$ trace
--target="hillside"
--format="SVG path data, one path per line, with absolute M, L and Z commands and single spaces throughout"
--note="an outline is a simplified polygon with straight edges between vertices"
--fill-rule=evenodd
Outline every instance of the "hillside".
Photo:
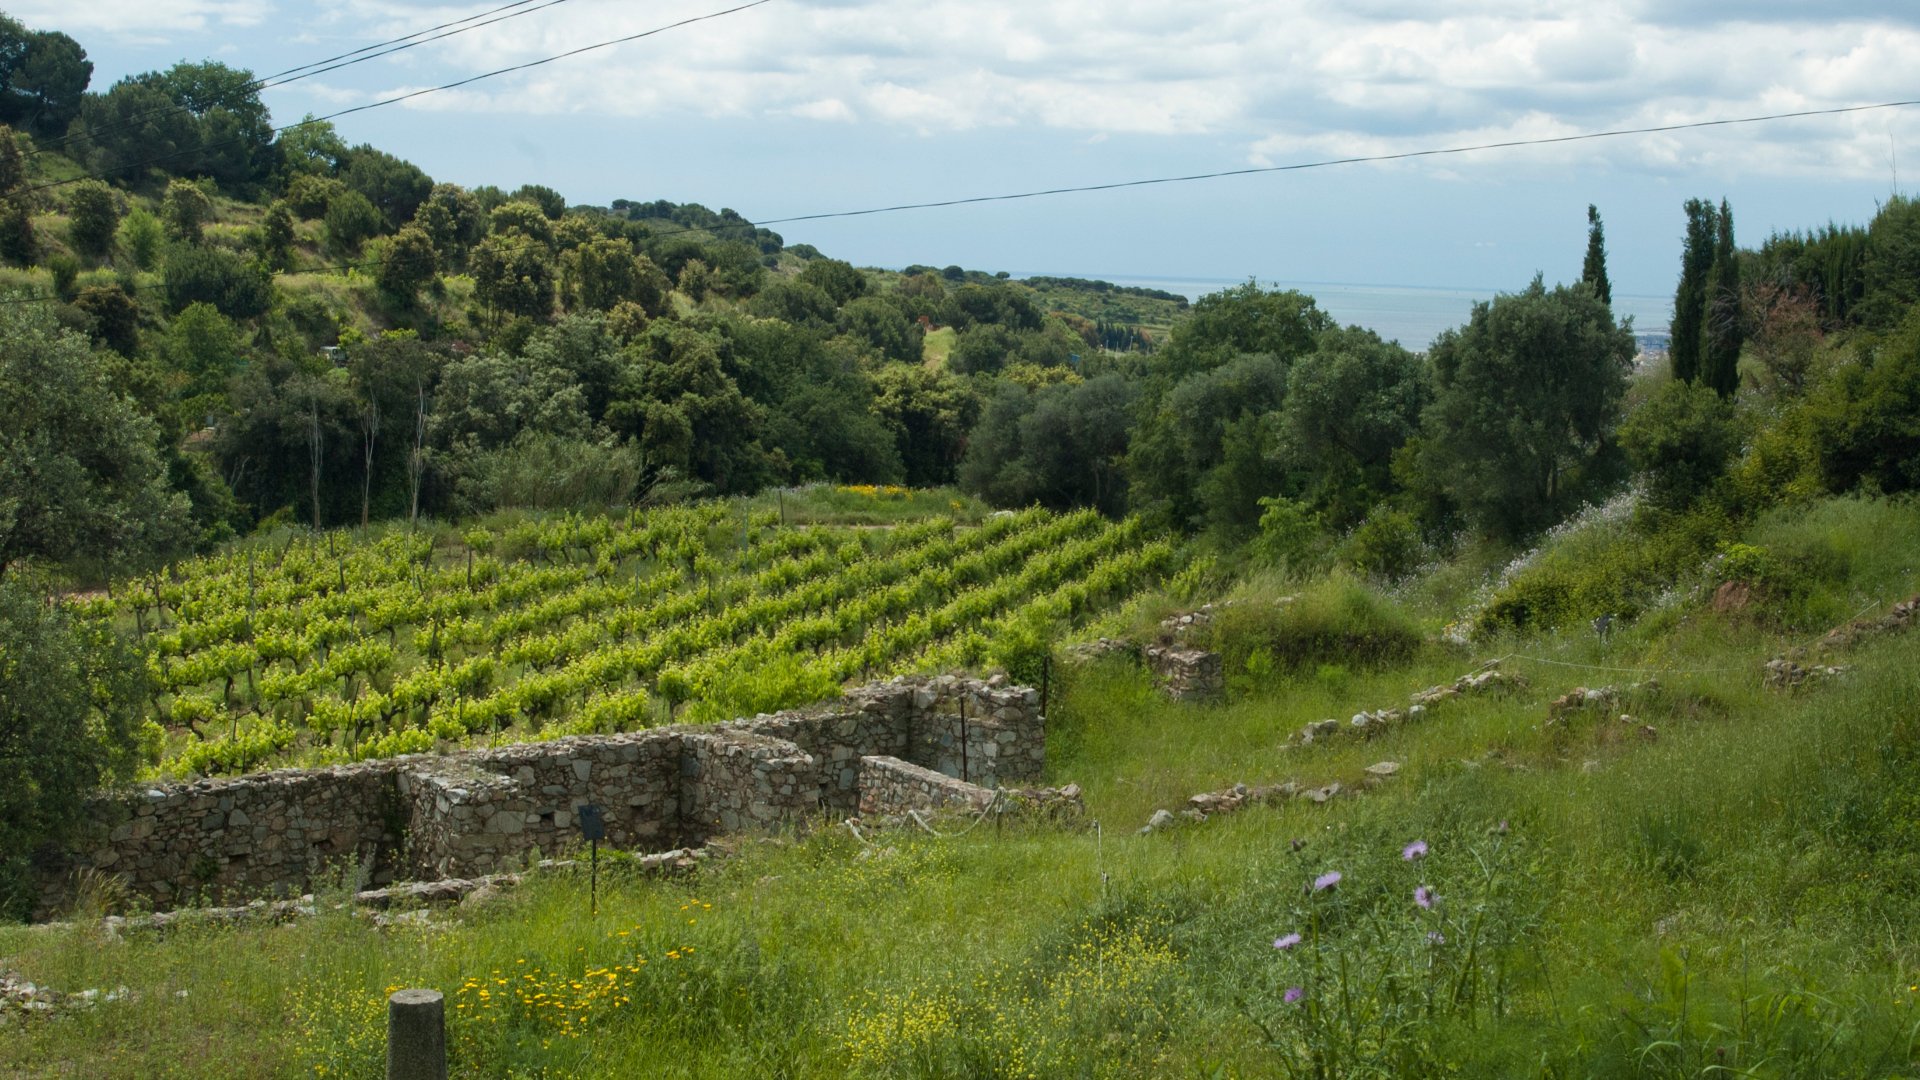
M 1691 1075 L 1703 1061 L 1784 1074 L 1899 1075 L 1915 1066 L 1911 985 L 1920 962 L 1911 907 L 1909 767 L 1920 745 L 1901 705 L 1914 695 L 1920 635 L 1838 634 L 1806 656 L 1847 671 L 1788 690 L 1762 688 L 1763 660 L 1822 639 L 1833 611 L 1874 623 L 1911 591 L 1920 520 L 1911 504 L 1837 499 L 1757 521 L 1741 542 L 1783 558 L 1825 557 L 1834 569 L 1794 596 L 1752 587 L 1741 604 L 1725 603 L 1727 567 L 1687 581 L 1663 611 L 1603 640 L 1585 628 L 1457 646 L 1434 639 L 1457 568 L 1439 568 L 1385 599 L 1347 581 L 1292 586 L 1292 602 L 1274 607 L 1272 583 L 1246 585 L 1208 639 L 1230 650 L 1267 640 L 1271 667 L 1242 663 L 1224 704 L 1173 703 L 1124 661 L 1057 667 L 1048 774 L 1084 788 L 1088 818 L 1077 828 L 1031 825 L 853 833 L 833 827 L 774 844 L 750 844 L 680 880 L 604 868 L 598 921 L 585 919 L 585 879 L 546 873 L 497 898 L 372 927 L 350 915 L 125 935 L 102 943 L 89 928 L 0 930 L 0 954 L 18 974 L 63 993 L 126 986 L 122 999 L 16 1030 L 4 1055 L 18 1069 L 76 1060 L 96 1075 L 162 1075 L 218 1058 L 267 1074 L 378 1075 L 384 990 L 403 984 L 447 987 L 455 1062 L 468 1071 L 623 1075 L 622 1059 L 646 1057 L 663 1076 L 735 1074 L 774 1060 L 798 1074 L 1227 1075 L 1382 1069 L 1401 1074 Z M 1299 736 L 1323 718 L 1386 709 L 1480 669 L 1504 672 L 1503 680 L 1362 735 Z M 1131 835 L 1152 814 L 1209 791 L 1209 818 Z M 1321 650 L 1314 626 L 1378 648 Z M 1105 627 L 1150 625 L 1169 597 Z M 1270 801 L 1237 810 L 1236 782 Z

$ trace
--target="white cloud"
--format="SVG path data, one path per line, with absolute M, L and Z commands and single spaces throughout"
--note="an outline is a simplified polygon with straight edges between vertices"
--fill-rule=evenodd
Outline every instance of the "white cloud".
M 1002 127 L 1059 131 L 1081 141 L 1105 135 L 1206 136 L 1264 164 L 1706 119 L 1906 97 L 1907 60 L 1920 53 L 1920 28 L 1895 14 L 1812 20 L 1781 5 L 1690 2 L 1680 14 L 1560 0 L 1293 0 L 1255 5 L 1241 0 L 1190 0 L 1178 5 L 1140 0 L 972 0 L 965 4 L 863 0 L 777 0 L 762 7 L 409 103 L 413 108 L 636 117 L 775 117 L 889 126 L 930 135 Z M 1888 119 L 1879 115 L 1575 144 L 1500 159 L 1559 167 L 1580 159 L 1659 173 L 1706 162 L 1774 174 L 1879 175 L 1884 169 Z M 330 76 L 373 97 L 388 96 L 394 83 L 448 79 L 538 58 L 714 10 L 718 0 L 669 0 L 659 5 L 580 0 L 414 50 L 403 76 L 382 61 Z M 327 0 L 288 33 L 322 27 L 390 37 L 468 13 L 473 9 L 421 8 L 388 0 Z M 240 0 L 159 0 L 141 5 L 101 0 L 94 7 L 128 13 L 162 8 L 236 19 L 265 6 Z M 1449 157 L 1443 168 L 1465 176 L 1476 163 Z
M 250 27 L 264 23 L 273 10 L 272 0 L 88 0 L 80 5 L 62 0 L 14 0 L 7 5 L 7 14 L 36 29 L 59 29 L 79 38 L 84 46 L 89 33 L 106 33 L 122 40 L 142 42 L 176 40 L 186 34 L 204 31 L 213 26 Z

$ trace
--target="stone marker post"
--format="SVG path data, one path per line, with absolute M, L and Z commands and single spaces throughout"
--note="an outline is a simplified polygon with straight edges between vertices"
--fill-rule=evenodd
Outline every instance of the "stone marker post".
M 424 989 L 409 989 L 396 992 L 390 996 L 387 1054 L 387 1080 L 448 1080 L 443 996 L 439 991 Z

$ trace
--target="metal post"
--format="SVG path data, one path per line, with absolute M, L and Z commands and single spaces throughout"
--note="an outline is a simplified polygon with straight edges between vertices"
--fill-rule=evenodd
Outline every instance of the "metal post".
M 960 746 L 962 761 L 962 780 L 970 783 L 970 774 L 968 740 L 967 699 L 963 691 L 960 701 Z
M 387 1058 L 386 1077 L 390 1080 L 448 1080 L 443 995 L 438 991 L 427 989 L 409 989 L 396 992 L 389 999 Z
M 590 917 L 597 917 L 597 857 L 598 839 L 593 839 L 590 843 Z

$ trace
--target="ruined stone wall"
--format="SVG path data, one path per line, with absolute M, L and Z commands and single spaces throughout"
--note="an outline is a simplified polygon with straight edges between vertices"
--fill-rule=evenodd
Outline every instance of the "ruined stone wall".
M 173 905 L 202 899 L 217 900 L 235 892 L 271 893 L 295 882 L 309 881 L 328 865 L 351 860 L 362 868 L 365 883 L 383 884 L 393 879 L 399 838 L 404 825 L 386 766 L 377 764 L 317 770 L 284 770 L 240 778 L 151 787 L 92 801 L 86 815 L 99 829 L 95 849 L 47 879 L 42 899 L 50 905 L 68 894 L 72 869 L 84 867 L 118 877 L 156 904 Z
M 903 815 L 911 810 L 963 809 L 977 811 L 985 808 L 994 798 L 993 791 L 894 757 L 877 755 L 860 758 L 859 811 L 863 817 Z
M 434 756 L 417 755 L 330 769 L 285 771 L 102 795 L 88 811 L 102 830 L 83 850 L 41 870 L 43 915 L 69 903 L 78 871 L 91 870 L 120 877 L 130 895 L 163 908 L 197 900 L 224 902 L 309 891 L 322 872 L 350 861 L 360 869 L 361 884 L 488 874 L 516 868 L 531 858 L 556 856 L 579 844 L 575 807 L 589 802 L 602 808 L 609 845 L 659 851 L 720 833 L 771 827 L 819 811 L 851 813 L 861 801 L 864 757 L 890 757 L 987 787 L 1038 779 L 1044 766 L 1044 724 L 1035 690 L 943 675 L 873 684 L 824 705 L 708 727 L 679 726 L 611 736 L 587 736 Z

